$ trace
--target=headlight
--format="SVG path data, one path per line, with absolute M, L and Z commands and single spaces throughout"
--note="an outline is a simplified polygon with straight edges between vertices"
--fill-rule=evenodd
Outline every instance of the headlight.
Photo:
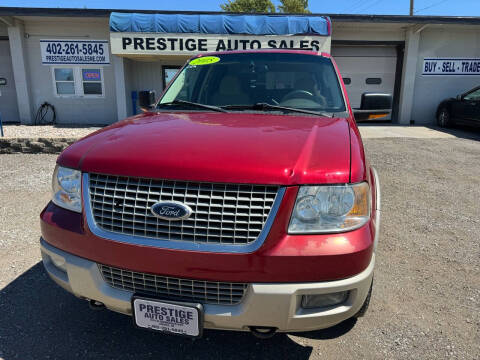
M 52 201 L 57 205 L 66 209 L 78 212 L 82 212 L 81 197 L 81 171 L 63 167 L 57 165 L 54 172 L 52 182 L 53 197 Z
M 288 229 L 288 234 L 331 233 L 343 232 L 359 228 L 367 222 L 370 216 L 370 191 L 368 183 L 363 183 L 351 185 L 305 186 L 300 187 Z

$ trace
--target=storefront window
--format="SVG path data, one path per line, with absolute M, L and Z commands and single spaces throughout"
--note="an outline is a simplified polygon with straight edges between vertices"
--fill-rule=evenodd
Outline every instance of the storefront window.
M 56 89 L 58 95 L 75 95 L 74 73 L 73 68 L 58 68 L 54 70 L 54 77 Z
M 100 69 L 82 69 L 83 93 L 86 95 L 102 95 L 102 78 Z
M 104 69 L 98 68 L 64 67 L 52 68 L 54 84 L 55 95 L 62 97 L 104 97 L 103 70 Z

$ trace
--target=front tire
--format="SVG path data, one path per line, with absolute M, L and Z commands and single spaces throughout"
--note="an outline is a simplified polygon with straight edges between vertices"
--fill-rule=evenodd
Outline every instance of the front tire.
M 451 126 L 451 118 L 449 110 L 445 107 L 442 107 L 439 111 L 437 117 L 437 125 L 443 128 L 447 128 Z

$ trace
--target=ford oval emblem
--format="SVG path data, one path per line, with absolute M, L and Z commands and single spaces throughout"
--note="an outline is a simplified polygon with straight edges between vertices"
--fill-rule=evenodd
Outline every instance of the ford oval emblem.
M 188 206 L 180 202 L 172 201 L 162 201 L 156 203 L 151 207 L 151 211 L 153 215 L 161 219 L 169 221 L 175 221 L 187 219 L 192 213 L 192 209 Z

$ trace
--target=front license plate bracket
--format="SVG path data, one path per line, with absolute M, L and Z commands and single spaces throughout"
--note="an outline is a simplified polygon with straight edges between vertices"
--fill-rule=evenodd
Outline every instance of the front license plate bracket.
M 132 315 L 134 326 L 140 329 L 182 336 L 192 338 L 200 338 L 203 333 L 203 327 L 204 313 L 202 304 L 165 300 L 146 295 L 134 294 L 131 299 L 132 309 Z

